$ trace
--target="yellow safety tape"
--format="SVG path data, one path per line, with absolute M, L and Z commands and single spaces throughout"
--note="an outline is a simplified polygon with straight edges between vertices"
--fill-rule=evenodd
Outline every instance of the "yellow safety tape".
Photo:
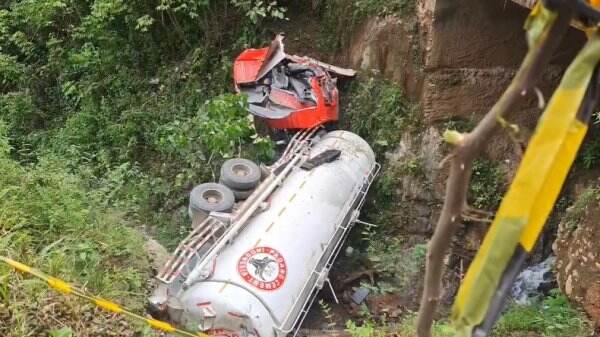
M 470 336 L 473 327 L 482 322 L 504 271 L 508 268 L 510 259 L 519 245 L 527 252 L 531 251 L 555 202 L 569 170 L 587 130 L 587 126 L 576 118 L 596 64 L 600 61 L 600 36 L 594 35 L 570 65 L 542 116 L 535 132 L 531 139 L 514 179 L 499 208 L 487 234 L 458 291 L 453 308 L 452 318 L 458 332 L 457 336 Z
M 50 287 L 64 294 L 71 294 L 72 292 L 72 288 L 70 285 L 63 281 L 59 279 L 53 277 L 49 277 L 46 281 Z
M 4 257 L 0 257 L 1 260 L 17 270 L 24 273 L 29 273 L 31 272 L 31 268 L 23 264 L 18 262 Z
M 585 124 L 575 119 L 570 126 L 566 136 L 556 155 L 557 160 L 553 162 L 553 170 L 549 172 L 538 194 L 539 195 L 529 215 L 529 222 L 521 234 L 520 242 L 524 249 L 529 253 L 532 251 L 539 236 L 559 194 L 568 173 L 586 133 L 588 128 Z M 575 104 L 575 101 L 571 101 L 570 104 Z
M 107 311 L 115 313 L 122 313 L 124 309 L 117 304 L 113 302 L 103 299 L 99 298 L 97 298 L 93 300 L 96 305 L 101 308 Z
M 175 331 L 176 329 L 170 324 L 166 322 L 156 320 L 152 319 L 147 319 L 147 323 L 153 328 L 161 331 L 170 333 Z
M 118 304 L 102 298 L 87 294 L 82 290 L 69 284 L 66 282 L 57 278 L 49 276 L 33 268 L 4 256 L 0 256 L 0 260 L 20 272 L 28 274 L 38 278 L 44 281 L 52 288 L 66 295 L 70 294 L 87 300 L 104 310 L 114 313 L 123 315 L 136 320 L 144 322 L 152 328 L 163 332 L 172 333 L 182 336 L 191 337 L 211 337 L 210 335 L 199 332 L 194 333 L 179 329 L 166 322 L 148 318 L 141 316 L 130 311 Z

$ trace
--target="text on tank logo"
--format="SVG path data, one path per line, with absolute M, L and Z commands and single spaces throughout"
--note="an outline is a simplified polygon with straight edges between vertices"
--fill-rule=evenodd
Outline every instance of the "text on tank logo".
M 268 247 L 256 247 L 243 254 L 239 260 L 237 269 L 241 277 L 248 283 L 261 290 L 275 290 L 281 287 L 285 280 L 287 273 L 287 268 L 285 260 L 281 254 L 275 249 Z

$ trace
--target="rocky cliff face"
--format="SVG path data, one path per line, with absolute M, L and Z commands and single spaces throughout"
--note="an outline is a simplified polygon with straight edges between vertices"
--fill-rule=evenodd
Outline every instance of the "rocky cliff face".
M 403 86 L 408 94 L 421 102 L 424 119 L 432 124 L 452 118 L 476 119 L 487 111 L 508 85 L 527 50 L 522 26 L 530 10 L 509 1 L 484 2 L 475 0 L 462 1 L 418 0 L 415 14 L 401 19 L 394 16 L 372 18 L 364 22 L 353 34 L 349 48 L 345 50 L 347 59 L 352 66 L 361 69 L 374 69 Z M 584 41 L 584 35 L 574 30 L 567 36 L 557 55 L 546 69 L 539 87 L 548 95 L 558 82 L 562 72 Z M 535 95 L 528 95 L 518 107 L 519 111 L 529 110 L 530 125 L 535 123 L 536 113 L 530 110 L 536 107 Z
M 344 58 L 356 69 L 375 71 L 384 77 L 389 79 L 402 86 L 409 97 L 416 99 L 420 96 L 423 77 L 421 46 L 424 35 L 422 31 L 423 26 L 418 22 L 416 16 L 401 18 L 392 15 L 384 17 L 371 17 L 361 23 L 353 34 L 348 48 L 344 52 Z
M 367 72 L 374 72 L 397 83 L 420 108 L 422 124 L 417 132 L 407 132 L 386 156 L 386 170 L 403 172 L 394 181 L 399 206 L 392 217 L 403 233 L 416 238 L 407 242 L 423 242 L 429 237 L 436 222 L 443 195 L 446 172 L 437 166 L 448 150 L 439 137 L 446 127 L 469 129 L 489 110 L 509 84 L 527 50 L 522 26 L 529 10 L 512 2 L 469 0 L 464 1 L 418 0 L 414 14 L 408 17 L 386 16 L 367 19 L 355 29 L 340 58 L 348 65 Z M 588 253 L 593 224 L 589 220 L 584 226 L 566 236 L 563 229 L 555 246 L 563 269 L 560 275 L 563 287 L 569 296 L 585 306 L 592 317 L 599 313 L 600 293 L 600 275 L 590 272 L 599 259 L 577 254 L 578 249 Z M 487 229 L 483 224 L 468 223 L 459 234 L 461 238 L 448 258 L 449 271 L 445 283 L 445 299 L 451 299 L 462 272 L 467 268 Z M 563 71 L 584 42 L 584 35 L 573 29 L 568 34 L 554 59 L 541 75 L 539 86 L 547 101 L 560 79 Z M 505 133 L 499 132 L 487 145 L 484 157 L 495 165 L 505 178 L 498 185 L 506 186 L 518 166 L 522 153 Z M 530 92 L 507 118 L 520 126 L 522 139 L 526 142 L 534 129 L 541 111 L 536 96 Z M 539 262 L 547 256 L 555 236 L 557 218 L 554 214 L 531 262 Z M 405 169 L 418 162 L 418 175 Z M 489 202 L 486 209 L 494 212 L 494 202 Z M 471 194 L 471 201 L 479 196 Z
M 400 129 L 392 127 L 400 135 L 389 142 L 379 154 L 384 165 L 377 189 L 385 185 L 393 191 L 388 199 L 392 205 L 385 220 L 394 228 L 389 235 L 404 237 L 401 249 L 426 242 L 433 231 L 442 201 L 447 173 L 439 164 L 449 150 L 440 137 L 445 128 L 469 131 L 496 101 L 511 81 L 527 50 L 522 26 L 530 10 L 511 1 L 452 0 L 415 0 L 410 13 L 385 13 L 354 20 L 351 3 L 340 0 L 325 6 L 336 13 L 326 18 L 329 25 L 324 30 L 327 37 L 325 45 L 336 48 L 316 55 L 331 62 L 361 70 L 354 84 L 367 82 L 373 76 L 401 87 L 406 96 L 418 107 L 419 124 Z M 586 308 L 590 316 L 598 320 L 600 293 L 598 266 L 600 255 L 593 243 L 600 242 L 594 230 L 600 231 L 596 219 L 600 218 L 600 207 L 589 209 L 577 226 L 561 224 L 554 250 L 557 254 L 559 279 L 563 291 L 572 299 Z M 493 213 L 521 158 L 522 149 L 502 130 L 487 142 L 485 152 L 477 167 L 470 195 L 470 203 Z M 451 254 L 446 258 L 448 271 L 444 281 L 444 303 L 450 303 L 460 279 L 478 248 L 487 230 L 485 223 L 466 223 L 458 235 Z M 541 75 L 539 88 L 547 101 L 566 67 L 586 40 L 583 33 L 571 28 L 550 64 Z M 510 122 L 518 124 L 521 130 L 520 137 L 525 144 L 534 129 L 541 112 L 536 95 L 529 92 L 507 118 Z M 564 195 L 550 220 L 530 263 L 541 262 L 550 254 L 562 213 L 574 198 Z M 320 25 L 312 21 L 319 17 L 316 13 L 300 17 L 302 29 L 283 26 L 279 29 L 290 33 L 288 47 L 298 53 L 308 53 L 305 43 Z M 350 110 L 363 110 L 359 119 L 350 123 L 359 123 L 374 114 L 379 101 L 362 106 L 351 106 Z M 374 222 L 382 221 L 380 204 L 374 204 L 372 218 Z M 573 191 L 576 179 L 571 175 L 564 190 Z M 353 100 L 353 91 L 345 91 L 344 103 Z M 418 290 L 416 285 L 411 295 L 418 299 Z M 576 182 L 588 187 L 590 179 Z M 372 100 L 378 100 L 379 95 L 371 95 Z M 414 309 L 414 303 L 407 306 Z

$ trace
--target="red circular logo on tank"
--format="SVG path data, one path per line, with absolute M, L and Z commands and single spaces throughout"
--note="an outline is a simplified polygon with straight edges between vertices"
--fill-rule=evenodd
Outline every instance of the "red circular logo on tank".
M 246 282 L 259 289 L 269 291 L 279 289 L 283 284 L 286 278 L 287 272 L 286 262 L 281 253 L 274 249 L 269 247 L 255 247 L 247 252 L 239 259 L 237 268 L 240 275 Z

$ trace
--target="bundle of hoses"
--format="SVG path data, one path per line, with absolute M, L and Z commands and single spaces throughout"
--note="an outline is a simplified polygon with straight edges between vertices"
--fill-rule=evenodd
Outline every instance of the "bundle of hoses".
M 588 123 L 592 112 L 597 105 L 600 85 L 597 65 L 600 59 L 600 38 L 595 31 L 590 31 L 588 41 L 568 68 L 545 110 L 531 139 L 515 177 L 506 194 L 491 226 L 461 285 L 453 306 L 452 319 L 459 336 L 471 337 L 480 337 L 487 336 L 502 310 L 508 291 L 524 262 L 531 252 L 553 207 L 588 128 Z M 543 15 L 544 20 L 552 20 L 555 15 L 538 3 L 532 12 L 534 21 Z

